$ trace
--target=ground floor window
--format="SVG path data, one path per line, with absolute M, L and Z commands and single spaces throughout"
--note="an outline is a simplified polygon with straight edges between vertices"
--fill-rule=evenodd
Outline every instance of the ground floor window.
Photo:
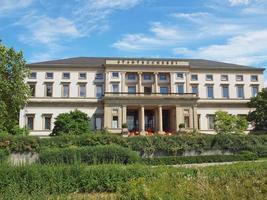
M 118 116 L 113 116 L 112 121 L 112 128 L 118 128 Z
M 34 114 L 28 114 L 30 115 L 26 115 L 26 125 L 27 129 L 32 130 L 34 129 Z
M 208 123 L 208 129 L 213 130 L 214 129 L 215 119 L 215 115 L 207 115 Z
M 96 117 L 95 118 L 95 129 L 97 130 L 101 130 L 102 128 L 102 126 L 103 118 L 99 116 L 98 116 Z
M 185 128 L 189 128 L 190 126 L 190 122 L 189 124 L 190 119 L 189 116 L 185 116 L 184 118 Z
M 43 125 L 44 129 L 45 130 L 51 130 L 51 127 L 52 115 L 43 115 L 44 127 Z

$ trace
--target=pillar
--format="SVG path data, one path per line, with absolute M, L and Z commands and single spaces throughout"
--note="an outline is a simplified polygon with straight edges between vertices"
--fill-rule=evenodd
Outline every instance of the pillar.
M 110 120 L 109 122 L 110 116 L 108 116 L 112 113 L 110 111 L 109 113 L 109 108 L 105 105 L 104 106 L 104 128 L 111 128 L 110 125 Z
M 189 125 L 190 129 L 193 129 L 194 125 L 194 120 L 193 107 L 190 107 L 189 110 Z
M 122 124 L 127 123 L 127 107 L 128 106 L 124 105 L 122 107 Z
M 169 74 L 170 78 L 170 93 L 176 93 L 175 90 L 174 76 L 174 73 L 171 73 Z
M 139 115 L 139 122 L 140 120 L 139 129 L 140 135 L 145 135 L 145 110 L 143 104 L 140 108 Z
M 198 122 L 197 107 L 195 106 L 193 106 L 193 128 L 194 130 L 198 130 Z
M 109 92 L 109 72 L 105 72 L 105 92 Z
M 125 91 L 125 74 L 127 73 L 123 72 L 121 74 L 121 92 L 124 93 Z
M 159 106 L 158 109 L 158 116 L 159 114 L 158 119 L 158 129 L 159 127 L 158 132 L 159 134 L 163 133 L 163 127 L 162 112 L 162 106 Z
M 184 117 L 183 108 L 179 107 L 181 106 L 176 106 L 176 131 L 180 130 L 179 129 L 179 125 L 182 123 L 184 123 Z
M 159 93 L 158 88 L 158 72 L 154 72 L 155 81 L 154 82 L 154 91 L 155 93 Z
M 186 72 L 186 81 L 185 79 L 186 83 L 185 81 L 186 89 L 185 93 L 190 93 L 190 73 L 188 72 Z
M 138 78 L 139 76 L 138 81 L 138 92 L 141 93 L 142 93 L 142 72 L 138 72 Z

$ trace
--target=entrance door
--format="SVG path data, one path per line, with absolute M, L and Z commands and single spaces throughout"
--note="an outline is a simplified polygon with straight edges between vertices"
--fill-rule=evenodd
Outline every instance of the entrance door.
M 170 132 L 171 131 L 170 126 L 170 110 L 163 110 L 162 114 L 163 116 L 162 115 L 163 125 L 163 131 L 168 132 Z
M 136 110 L 128 110 L 127 113 L 127 120 L 128 130 L 131 131 L 137 131 L 138 129 L 138 111 Z
M 155 130 L 155 118 L 154 111 L 152 110 L 145 110 L 145 130 L 150 132 L 154 132 Z

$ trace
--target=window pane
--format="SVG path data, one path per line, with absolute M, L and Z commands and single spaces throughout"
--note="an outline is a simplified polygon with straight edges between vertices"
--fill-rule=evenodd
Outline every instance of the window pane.
M 228 75 L 221 75 L 221 80 L 224 81 L 228 81 Z
M 95 120 L 95 129 L 97 130 L 101 130 L 102 128 L 102 118 L 100 117 L 96 117 Z
M 191 80 L 193 81 L 197 81 L 198 79 L 198 75 L 194 74 L 191 75 Z
M 35 72 L 31 72 L 29 78 L 32 79 L 36 79 L 37 75 L 37 73 Z
M 208 129 L 214 130 L 212 129 L 214 129 L 215 117 L 214 115 L 209 115 L 207 116 L 208 120 Z
M 128 93 L 136 93 L 136 87 L 134 86 L 128 86 Z
M 103 93 L 103 89 L 102 86 L 96 86 L 96 97 L 102 97 Z
M 70 73 L 63 73 L 63 79 L 70 79 Z
M 243 75 L 236 75 L 236 81 L 243 81 Z
M 167 75 L 165 74 L 160 74 L 159 77 L 160 80 L 167 80 Z
M 208 85 L 207 88 L 208 98 L 213 98 L 213 86 L 212 85 Z
M 45 128 L 44 126 L 45 130 L 51 130 L 51 117 L 45 117 Z
M 184 84 L 178 84 L 177 87 L 177 93 L 184 93 Z
M 128 75 L 128 80 L 135 80 L 135 74 L 131 73 L 129 74 Z
M 252 75 L 251 77 L 251 81 L 258 81 L 258 76 L 256 75 Z
M 33 116 L 27 116 L 27 127 L 29 130 L 33 130 L 34 118 Z
M 223 98 L 229 98 L 229 87 L 227 86 L 222 86 L 223 92 Z
M 119 73 L 117 72 L 112 72 L 112 78 L 119 78 Z
M 118 128 L 118 117 L 117 116 L 113 116 L 112 121 L 112 128 Z
M 86 79 L 86 73 L 79 73 L 79 79 Z
M 237 94 L 238 98 L 244 98 L 244 91 L 243 86 L 237 86 Z
M 33 97 L 35 97 L 35 84 L 30 84 L 29 86 L 30 88 L 32 98 Z
M 151 74 L 144 74 L 144 80 L 151 80 Z
M 47 80 L 48 79 L 52 79 L 53 77 L 53 73 L 51 72 L 47 72 L 46 75 Z
M 102 80 L 103 78 L 103 74 L 102 73 L 98 73 L 97 75 L 96 73 L 95 79 L 98 80 Z
M 79 96 L 82 97 L 86 97 L 86 85 L 79 85 Z
M 144 93 L 149 94 L 153 93 L 152 92 L 152 87 L 144 87 Z
M 112 87 L 112 92 L 119 92 L 119 85 L 117 84 L 113 84 Z
M 213 79 L 213 75 L 206 75 L 206 80 L 208 81 L 212 81 Z
M 184 77 L 184 73 L 176 73 L 177 78 L 179 79 L 183 79 Z
M 52 97 L 53 88 L 52 84 L 46 84 L 46 96 L 48 97 Z
M 198 94 L 198 86 L 197 85 L 193 85 L 192 88 L 192 93 Z
M 258 86 L 252 86 L 252 95 L 253 97 L 257 96 L 258 90 Z
M 160 87 L 160 93 L 163 94 L 167 94 L 168 92 L 168 87 Z
M 63 97 L 69 97 L 69 85 L 63 85 Z

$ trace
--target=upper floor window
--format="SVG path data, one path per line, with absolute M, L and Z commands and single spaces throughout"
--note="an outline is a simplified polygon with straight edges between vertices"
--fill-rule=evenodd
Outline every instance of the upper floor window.
M 30 91 L 31 93 L 31 97 L 35 97 L 36 85 L 35 83 L 29 83 Z
M 119 92 L 119 84 L 112 84 L 112 92 L 117 93 Z
M 103 74 L 102 73 L 98 73 L 95 75 L 95 79 L 98 80 L 103 80 Z
M 80 74 L 79 72 L 79 79 L 83 79 L 83 80 L 87 78 L 87 74 L 85 72 L 81 72 Z
M 251 75 L 251 81 L 253 82 L 257 82 L 258 80 L 258 76 L 256 75 Z
M 236 81 L 243 81 L 243 75 L 236 75 Z
M 224 98 L 228 99 L 229 97 L 229 86 L 227 85 L 222 85 L 222 94 L 223 98 Z
M 192 85 L 192 91 L 191 89 L 192 93 L 197 94 L 198 94 L 198 85 Z
M 166 80 L 167 80 L 167 75 L 165 74 L 159 74 L 159 79 L 163 81 Z
M 26 125 L 27 129 L 32 130 L 34 130 L 34 121 L 35 115 L 33 114 L 27 114 L 26 117 Z
M 46 72 L 46 79 L 53 79 L 53 72 Z
M 151 74 L 144 74 L 144 80 L 151 80 L 152 78 Z
M 259 89 L 258 85 L 253 85 L 252 88 L 252 97 L 256 97 Z
M 167 94 L 168 92 L 168 87 L 167 87 L 163 86 L 165 87 L 160 87 L 160 93 L 163 94 Z
M 86 84 L 79 84 L 79 97 L 86 97 Z
M 128 93 L 130 93 L 135 94 L 136 92 L 136 86 L 128 86 Z
M 191 81 L 197 81 L 198 79 L 198 75 L 196 74 L 192 74 L 191 77 Z
M 70 79 L 70 73 L 69 72 L 65 72 L 62 74 L 62 78 L 65 79 Z
M 221 75 L 221 81 L 228 81 L 228 75 Z
M 242 98 L 243 100 L 244 96 L 244 86 L 242 85 L 237 85 L 237 96 L 238 98 Z
M 176 73 L 177 80 L 178 79 L 183 79 L 184 77 L 184 73 L 181 73 L 180 72 Z
M 206 76 L 206 80 L 209 81 L 213 81 L 213 75 L 209 74 L 207 75 Z
M 127 77 L 128 77 L 128 80 L 135 80 L 136 75 L 133 73 L 129 73 Z
M 112 72 L 112 78 L 119 78 L 119 73 L 117 72 Z
M 207 98 L 211 98 L 210 99 L 214 98 L 214 96 L 213 85 L 207 85 Z
M 45 83 L 45 96 L 48 97 L 52 97 L 53 95 L 53 83 Z
M 96 88 L 96 97 L 102 97 L 103 93 L 103 86 L 101 85 L 97 85 Z
M 184 84 L 178 84 L 177 87 L 177 93 L 181 94 L 184 93 Z
M 144 87 L 144 93 L 147 94 L 151 94 L 152 92 L 152 87 L 148 86 Z
M 62 87 L 62 97 L 69 97 L 69 91 L 70 89 L 69 84 L 63 84 Z
M 31 72 L 29 76 L 29 79 L 36 79 L 37 77 L 37 73 L 35 72 Z

